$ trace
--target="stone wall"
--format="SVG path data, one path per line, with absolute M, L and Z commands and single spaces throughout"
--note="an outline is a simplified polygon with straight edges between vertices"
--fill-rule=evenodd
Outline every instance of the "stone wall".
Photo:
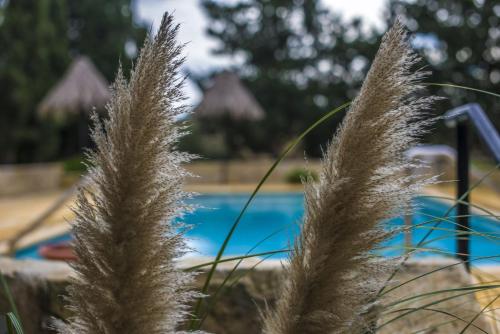
M 42 164 L 8 165 L 0 165 L 0 196 L 12 196 L 45 191 L 55 190 L 61 187 L 66 187 L 76 182 L 80 175 L 80 173 L 64 175 L 62 163 L 46 163 Z M 192 162 L 185 167 L 196 177 L 189 178 L 189 183 L 196 184 L 218 184 L 222 183 L 255 184 L 262 178 L 273 163 L 272 159 L 261 158 L 252 160 L 213 161 L 201 160 Z M 319 171 L 319 161 L 313 161 L 307 163 L 303 160 L 286 160 L 281 163 L 270 177 L 267 183 L 286 183 L 286 176 L 289 172 L 298 168 L 305 167 L 315 171 Z
M 0 165 L 0 196 L 9 196 L 27 193 L 44 191 L 57 189 L 61 184 L 63 172 L 63 166 L 59 163 L 43 163 L 39 164 L 4 165 Z
M 198 177 L 189 179 L 191 183 L 203 184 L 224 183 L 247 183 L 256 184 L 265 174 L 275 161 L 273 159 L 261 158 L 249 160 L 213 161 L 209 161 L 201 160 L 193 162 L 186 166 L 189 172 Z M 320 164 L 319 160 L 313 160 L 309 162 L 302 160 L 285 160 L 281 162 L 270 176 L 267 183 L 282 183 L 286 182 L 286 177 L 289 172 L 299 168 L 306 168 L 310 170 L 318 172 L 320 168 Z
M 62 186 L 68 186 L 76 181 L 80 174 L 64 175 L 62 163 L 47 163 L 45 164 L 7 165 L 0 165 L 0 196 L 15 195 L 56 189 Z M 189 184 L 218 184 L 222 183 L 257 184 L 274 162 L 272 158 L 257 158 L 249 160 L 232 160 L 228 161 L 200 160 L 189 163 L 185 168 L 197 177 L 189 178 Z M 320 172 L 320 161 L 316 159 L 307 161 L 300 159 L 286 159 L 280 163 L 269 177 L 267 183 L 285 183 L 287 175 L 292 171 L 303 168 L 316 172 Z M 454 179 L 453 166 L 436 161 L 430 169 L 426 169 L 424 173 L 430 173 L 440 175 L 442 180 L 449 180 Z
M 66 318 L 69 314 L 63 307 L 62 300 L 71 270 L 65 263 L 27 260 L 19 261 L 0 258 L 0 267 L 5 274 L 15 297 L 23 322 L 26 334 L 52 333 L 49 327 L 52 318 Z M 273 307 L 282 280 L 280 267 L 271 269 L 267 266 L 262 270 L 241 269 L 236 275 L 245 274 L 239 282 L 222 290 L 215 306 L 210 312 L 202 328 L 209 332 L 221 334 L 249 334 L 260 333 L 261 329 L 259 310 L 265 310 L 265 306 Z M 442 323 L 446 324 L 422 332 L 437 334 L 456 334 L 464 327 L 464 323 L 439 312 L 426 310 L 414 313 L 380 328 L 379 334 L 410 333 Z M 453 266 L 417 280 L 387 295 L 382 303 L 386 303 L 422 293 L 467 285 L 471 283 L 468 275 L 461 266 Z M 472 293 L 461 297 L 448 300 L 432 306 L 432 308 L 453 314 L 464 319 L 470 319 L 481 309 Z M 416 262 L 405 266 L 395 280 L 399 283 L 450 263 L 448 262 L 428 263 Z M 413 300 L 400 305 L 395 309 L 407 309 L 416 308 L 451 295 L 447 293 Z M 212 295 L 228 272 L 224 270 L 217 273 L 209 289 Z M 489 332 L 490 328 L 484 317 L 480 317 L 473 324 Z M 0 312 L 4 313 L 9 309 L 5 298 L 0 298 Z M 206 274 L 202 274 L 197 278 L 196 286 L 201 287 Z M 381 324 L 401 313 L 395 312 L 382 319 Z M 477 329 L 471 327 L 466 333 L 483 333 Z M 206 302 L 211 302 L 209 297 Z

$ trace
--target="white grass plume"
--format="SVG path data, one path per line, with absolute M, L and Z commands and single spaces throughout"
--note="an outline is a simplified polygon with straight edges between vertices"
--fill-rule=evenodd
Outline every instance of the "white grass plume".
M 404 28 L 398 21 L 386 34 L 358 96 L 354 101 L 343 122 L 326 152 L 319 184 L 307 183 L 306 188 L 306 212 L 300 237 L 296 240 L 287 271 L 289 279 L 278 300 L 276 309 L 265 316 L 264 332 L 270 334 L 344 333 L 356 334 L 369 332 L 370 310 L 377 307 L 369 302 L 383 285 L 390 272 L 391 262 L 373 256 L 370 252 L 391 234 L 382 227 L 381 221 L 401 213 L 409 205 L 411 198 L 422 183 L 404 173 L 411 163 L 405 160 L 404 151 L 416 141 L 430 121 L 424 121 L 422 110 L 428 107 L 434 98 L 428 97 L 416 98 L 422 88 L 418 83 L 423 74 L 410 72 L 410 68 L 418 61 L 418 57 L 410 51 Z
M 185 244 L 173 221 L 187 208 L 182 201 L 186 195 L 181 189 L 185 173 L 180 164 L 189 160 L 189 156 L 175 151 L 175 145 L 182 131 L 175 123 L 175 117 L 185 111 L 178 72 L 183 59 L 181 55 L 182 48 L 176 42 L 178 26 L 174 25 L 172 16 L 165 14 L 156 37 L 146 40 L 128 83 L 120 69 L 113 87 L 112 99 L 107 108 L 109 116 L 102 127 L 97 120 L 93 135 L 97 148 L 91 155 L 92 167 L 89 174 L 90 185 L 80 191 L 75 210 L 78 217 L 73 227 L 74 245 L 78 260 L 74 265 L 76 276 L 69 288 L 68 306 L 74 313 L 68 324 L 59 328 L 60 333 L 96 334 L 173 333 L 186 313 L 186 304 L 194 295 L 186 289 L 192 277 L 175 268 L 174 259 L 181 255 Z

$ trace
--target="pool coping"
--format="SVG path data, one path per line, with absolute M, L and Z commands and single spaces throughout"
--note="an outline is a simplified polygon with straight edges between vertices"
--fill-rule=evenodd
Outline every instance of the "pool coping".
M 74 272 L 69 263 L 62 261 L 55 261 L 40 259 L 16 259 L 0 256 L 0 263 L 1 273 L 10 276 L 18 274 L 36 278 L 43 278 L 52 281 L 66 281 Z M 275 260 L 270 259 L 264 260 L 260 258 L 244 259 L 239 266 L 239 270 L 255 270 L 259 271 L 274 270 L 280 270 L 287 266 L 287 259 Z M 441 256 L 435 256 L 435 257 L 411 259 L 406 262 L 407 265 L 432 266 L 436 266 L 446 268 L 454 264 L 460 265 L 460 261 L 454 259 Z M 194 257 L 187 259 L 181 259 L 177 261 L 178 269 L 188 269 L 194 266 L 212 261 L 213 257 Z M 485 264 L 485 265 L 474 266 L 479 270 L 491 273 L 491 274 L 500 275 L 500 265 Z M 232 270 L 237 262 L 237 260 L 220 263 L 217 270 L 223 272 Z M 206 266 L 205 269 L 197 269 L 196 271 L 202 272 L 207 270 L 210 266 Z

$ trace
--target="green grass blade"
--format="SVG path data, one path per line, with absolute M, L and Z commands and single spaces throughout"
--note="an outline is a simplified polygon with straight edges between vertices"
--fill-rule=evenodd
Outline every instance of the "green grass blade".
M 5 295 L 7 298 L 11 310 L 18 320 L 19 324 L 20 322 L 20 316 L 17 307 L 10 289 L 3 274 L 3 273 L 0 272 L 0 282 Z
M 384 327 L 391 323 L 408 315 L 419 311 L 425 308 L 429 308 L 430 307 L 452 299 L 475 293 L 478 291 L 488 290 L 490 288 L 486 287 L 485 287 L 481 289 L 475 289 L 471 291 L 469 291 L 456 295 L 440 299 L 413 309 L 405 312 L 385 322 L 377 327 L 376 330 L 379 330 Z M 398 309 L 393 311 L 387 313 L 387 314 L 396 313 L 398 313 Z
M 271 256 L 267 256 L 265 257 L 264 257 L 243 273 L 242 273 L 235 278 L 229 287 L 229 288 L 233 288 L 244 276 L 250 272 L 254 271 L 257 267 L 258 266 L 270 257 Z
M 421 310 L 428 311 L 429 311 L 446 315 L 455 319 L 451 322 L 455 321 L 459 321 L 467 323 L 467 321 L 454 314 L 453 313 L 442 310 L 431 308 L 424 308 Z M 490 334 L 481 328 L 473 324 L 472 323 L 473 328 L 475 328 L 480 331 L 486 334 Z M 401 309 L 401 311 L 407 311 L 415 309 L 413 308 L 409 308 L 405 309 Z
M 446 211 L 442 218 L 448 217 L 455 207 L 469 195 L 472 190 L 479 186 L 484 180 L 495 172 L 500 166 L 500 164 L 498 164 L 484 175 L 467 190 L 469 191 L 466 192 L 456 200 L 455 200 L 453 205 Z M 385 289 L 387 285 L 397 274 L 401 269 L 403 264 L 409 259 L 411 254 L 406 254 L 402 262 L 391 274 L 387 280 L 386 284 L 380 289 L 374 299 L 377 300 Z M 433 231 L 428 231 L 421 240 L 417 243 L 416 248 L 420 247 L 429 237 Z M 434 224 L 435 227 L 437 227 L 442 223 L 439 221 Z
M 425 85 L 429 86 L 446 87 L 451 88 L 455 88 L 472 91 L 500 98 L 500 94 L 471 87 L 463 86 L 450 83 L 422 83 Z
M 432 325 L 431 326 L 419 329 L 408 334 L 422 334 L 435 333 L 438 329 L 439 328 L 455 322 L 458 320 L 454 319 L 451 319 L 453 320 L 449 320 L 445 321 Z
M 455 288 L 444 289 L 432 291 L 414 295 L 395 301 L 383 306 L 383 308 L 388 308 L 411 301 L 418 299 L 423 298 L 431 297 L 440 294 L 453 292 L 472 291 L 474 292 L 479 291 L 493 289 L 500 288 L 500 284 L 493 284 L 489 285 L 478 285 Z M 391 313 L 394 311 L 390 312 Z
M 497 295 L 497 296 L 481 309 L 481 311 L 476 314 L 462 330 L 459 334 L 463 334 L 473 323 L 480 315 L 484 313 L 484 311 L 496 301 L 500 296 L 500 295 Z
M 232 236 L 248 207 L 262 186 L 275 169 L 288 154 L 291 151 L 314 129 L 332 116 L 345 109 L 351 104 L 351 102 L 347 102 L 329 112 L 323 116 L 303 132 L 284 150 L 259 182 L 257 186 L 247 201 L 227 234 L 225 239 L 218 252 L 206 279 L 201 292 L 205 295 L 207 292 L 208 288 L 217 266 Z M 197 320 L 201 307 L 202 299 L 198 299 L 193 311 L 193 315 L 189 327 L 192 330 L 197 327 Z
M 424 198 L 437 199 L 453 201 L 455 202 L 453 208 L 452 206 L 452 210 L 457 204 L 464 204 L 476 209 L 485 213 L 487 217 L 491 217 L 494 219 L 500 219 L 500 217 L 493 212 L 480 206 L 479 205 L 464 201 L 465 200 L 460 200 L 454 199 L 450 197 L 445 196 L 427 195 L 423 195 L 419 198 Z
M 462 195 L 458 198 L 459 199 L 454 200 L 454 204 L 448 209 L 442 217 L 443 218 L 445 218 L 449 216 L 451 212 L 455 209 L 458 204 L 463 203 L 464 199 L 467 198 L 474 189 L 479 186 L 482 182 L 496 171 L 500 166 L 500 164 L 498 164 L 475 183 Z M 426 240 L 432 232 L 433 231 L 429 231 L 419 242 L 417 245 L 418 246 Z M 433 226 L 438 226 L 442 223 L 439 221 Z
M 210 303 L 204 311 L 204 314 L 199 318 L 201 318 L 199 326 L 201 326 L 206 318 L 209 310 L 215 306 L 218 296 L 226 284 L 231 278 L 241 264 L 245 258 L 240 258 L 236 264 L 226 276 L 221 284 L 217 288 L 215 292 L 211 295 L 211 299 Z M 284 228 L 280 228 L 267 236 L 258 242 L 252 247 L 248 250 L 245 256 L 250 255 L 252 251 L 253 251 L 264 242 L 271 238 L 280 232 L 284 231 Z M 258 261 L 257 265 L 261 263 L 265 259 L 266 259 L 274 254 L 270 254 L 263 258 L 262 260 Z
M 467 227 L 464 227 L 464 231 L 461 233 L 465 235 L 481 237 L 489 241 L 498 245 L 500 245 L 500 237 L 495 233 L 496 234 L 483 233 Z M 453 235 L 457 234 L 456 233 L 456 230 L 452 228 L 429 227 L 428 227 L 422 226 L 418 229 L 425 230 L 431 229 L 435 231 L 449 232 Z M 457 226 L 463 226 L 460 224 L 454 224 Z
M 243 273 L 237 276 L 234 281 L 230 284 L 229 289 L 233 288 L 236 283 L 240 280 L 248 273 L 252 271 L 259 265 L 269 258 L 272 255 L 267 255 L 269 256 L 264 257 L 256 263 L 253 266 Z M 224 283 L 218 287 L 218 288 L 216 292 L 217 293 L 212 296 L 211 295 L 212 301 L 208 307 L 206 312 L 205 312 L 200 321 L 200 325 L 201 327 L 208 316 L 208 310 L 209 310 L 215 306 L 216 300 L 218 294 L 222 289 Z M 229 275 L 225 277 L 228 279 Z
M 8 312 L 6 315 L 6 321 L 8 329 L 8 333 L 11 334 L 24 334 L 22 327 L 18 319 L 13 312 Z
M 8 313 L 7 315 L 6 313 L 5 318 L 7 329 L 7 333 L 10 334 L 16 334 L 15 328 L 14 328 L 13 324 L 9 318 Z
M 471 302 L 467 301 L 462 301 L 464 302 L 454 303 L 450 309 L 447 309 L 448 312 L 454 312 L 454 310 L 461 313 L 461 314 L 468 319 L 475 314 L 478 310 L 469 308 Z M 456 319 L 452 320 L 448 320 L 443 322 L 438 322 L 434 324 L 430 324 L 425 320 L 423 319 L 427 318 L 424 314 L 421 318 L 424 323 L 428 323 L 429 327 L 423 328 L 419 330 L 415 331 L 409 334 L 428 333 L 432 333 L 436 332 L 437 328 L 453 323 L 458 321 Z M 496 312 L 496 308 L 490 308 L 482 314 L 484 317 L 497 322 L 495 315 L 490 313 Z
M 277 254 L 290 252 L 290 249 L 284 249 L 280 250 L 270 251 L 265 252 L 246 255 L 231 257 L 220 259 L 217 263 L 231 262 L 234 261 L 248 258 L 265 256 Z M 212 266 L 215 262 L 216 261 L 211 261 L 209 262 L 208 262 L 197 265 L 191 267 L 185 268 L 182 270 L 189 271 L 198 270 L 205 267 L 210 266 Z

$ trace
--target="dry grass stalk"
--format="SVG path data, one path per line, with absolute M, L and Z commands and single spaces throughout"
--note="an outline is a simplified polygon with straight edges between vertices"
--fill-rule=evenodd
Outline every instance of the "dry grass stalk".
M 430 121 L 424 121 L 422 111 L 433 101 L 432 97 L 416 97 L 422 88 L 419 82 L 424 73 L 413 73 L 409 70 L 419 59 L 411 52 L 404 27 L 398 21 L 386 34 L 358 96 L 354 101 L 341 126 L 325 154 L 322 173 L 319 184 L 307 183 L 306 188 L 306 213 L 301 235 L 296 241 L 287 272 L 289 280 L 282 292 L 275 311 L 269 313 L 265 318 L 264 332 L 269 334 L 344 333 L 365 333 L 370 331 L 369 324 L 377 306 L 370 302 L 386 280 L 393 262 L 375 257 L 370 252 L 391 234 L 380 223 L 401 213 L 408 207 L 412 197 L 423 182 L 402 173 L 411 163 L 404 158 L 404 151 L 416 142 Z
M 175 123 L 175 117 L 185 111 L 178 72 L 183 59 L 181 55 L 182 47 L 175 43 L 178 27 L 172 23 L 173 17 L 166 14 L 156 36 L 146 41 L 129 82 L 124 77 L 120 69 L 113 87 L 112 99 L 107 108 L 110 118 L 101 126 L 97 120 L 93 135 L 97 148 L 91 155 L 90 185 L 80 191 L 75 209 L 77 216 L 73 229 L 75 251 L 79 260 L 74 265 L 76 276 L 69 288 L 69 307 L 74 313 L 68 324 L 59 327 L 59 333 L 97 334 L 173 333 L 186 313 L 186 304 L 194 295 L 185 288 L 191 280 L 190 275 L 177 270 L 174 261 L 186 246 L 173 221 L 187 207 L 182 203 L 186 195 L 181 189 L 185 173 L 180 164 L 189 160 L 189 156 L 175 151 L 175 145 L 182 131 Z

